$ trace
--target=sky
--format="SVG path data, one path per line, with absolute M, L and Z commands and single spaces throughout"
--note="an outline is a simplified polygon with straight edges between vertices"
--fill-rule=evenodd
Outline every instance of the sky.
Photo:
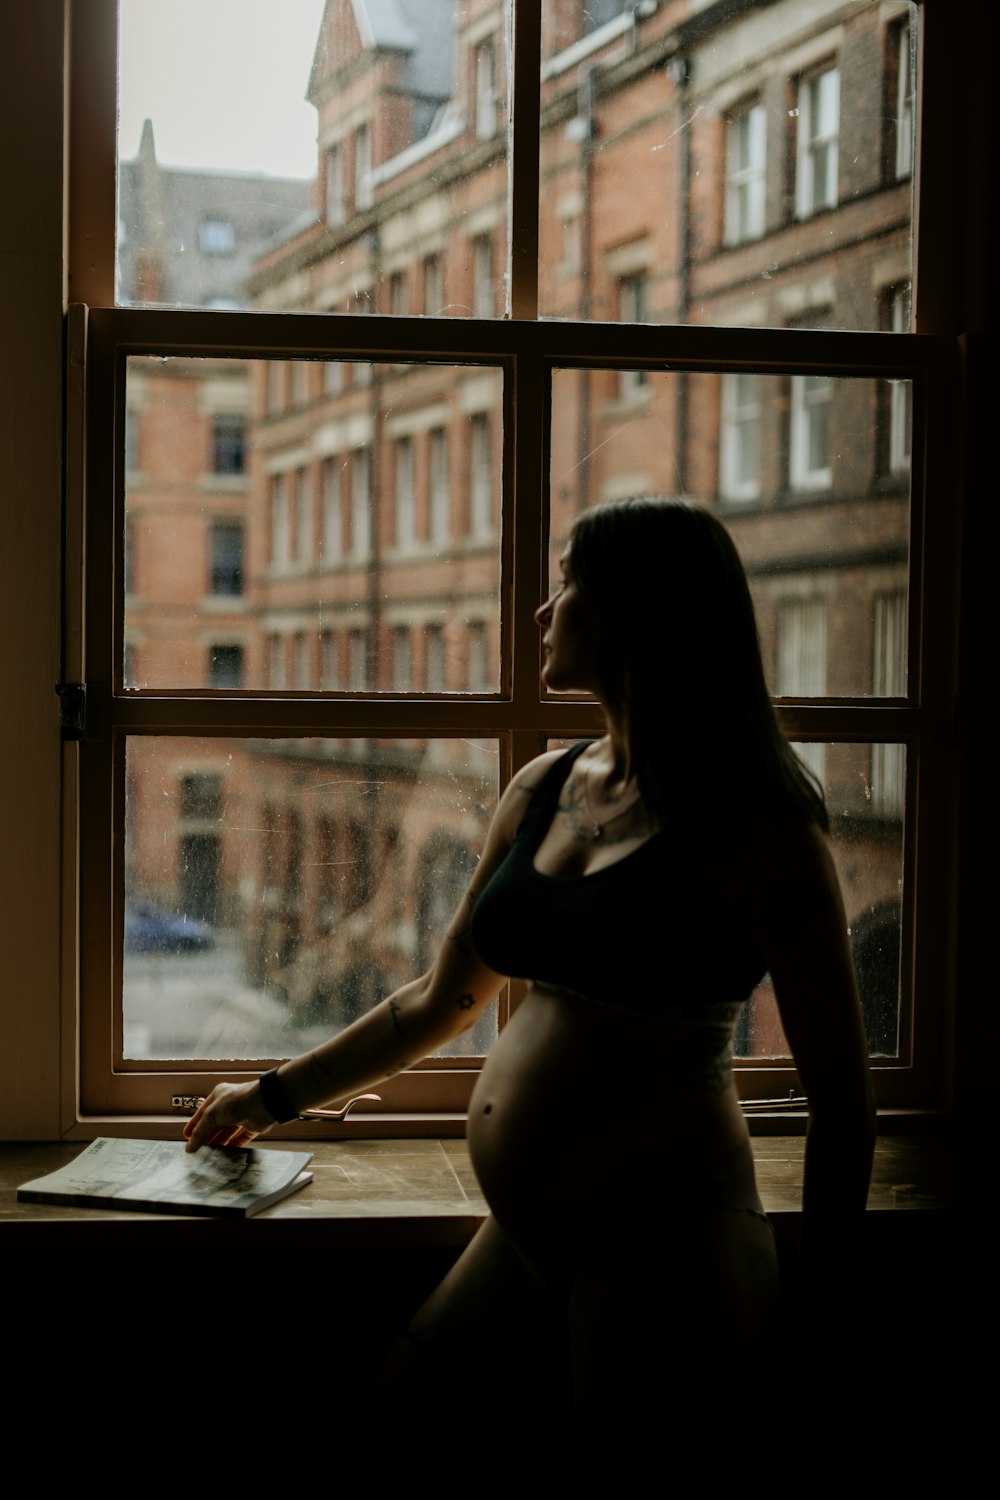
M 152 119 L 158 161 L 164 165 L 312 177 L 316 168 L 316 113 L 304 97 L 324 0 L 120 0 L 119 115 L 119 155 L 127 160 L 137 153 L 144 118 Z

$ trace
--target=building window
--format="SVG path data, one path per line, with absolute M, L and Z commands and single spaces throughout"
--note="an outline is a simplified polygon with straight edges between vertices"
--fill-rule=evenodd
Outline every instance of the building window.
M 323 460 L 322 471 L 323 542 L 323 557 L 329 562 L 340 558 L 343 553 L 343 531 L 341 473 L 340 460 L 333 458 Z
M 391 315 L 398 316 L 409 315 L 408 281 L 406 274 L 400 271 L 392 273 L 389 279 L 389 311 Z
M 431 431 L 429 440 L 430 498 L 430 537 L 433 542 L 441 543 L 447 540 L 451 532 L 448 450 L 448 435 L 445 428 L 436 428 Z
M 439 255 L 435 254 L 426 257 L 423 263 L 423 311 L 425 315 L 438 315 L 444 310 L 444 291 L 442 261 Z
M 215 644 L 209 647 L 209 687 L 216 689 L 241 689 L 244 685 L 244 650 L 242 645 L 228 644 Z
M 913 36 L 909 22 L 904 20 L 897 28 L 895 52 L 896 70 L 895 127 L 895 176 L 900 179 L 910 176 L 913 168 L 913 150 L 915 125 L 914 104 L 914 87 L 915 61 L 913 53 Z
M 267 686 L 273 690 L 283 690 L 287 685 L 285 640 L 282 635 L 276 633 L 268 636 L 267 641 Z
M 430 693 L 443 693 L 446 687 L 445 666 L 445 643 L 444 630 L 441 625 L 435 624 L 427 627 L 425 633 L 425 672 L 426 690 Z
M 348 685 L 350 690 L 356 692 L 367 691 L 369 684 L 367 631 L 355 627 L 348 632 Z
M 763 105 L 754 102 L 726 121 L 726 158 L 725 240 L 728 245 L 760 237 L 764 232 L 765 218 L 766 117 Z
M 245 474 L 247 450 L 246 437 L 247 419 L 244 413 L 216 413 L 212 419 L 212 473 L 222 476 L 241 476 Z
M 270 550 L 272 567 L 282 568 L 287 566 L 291 558 L 289 500 L 286 474 L 276 474 L 271 477 L 270 492 Z
M 344 387 L 344 366 L 342 362 L 337 360 L 324 361 L 323 368 L 323 388 L 325 395 L 336 396 L 342 394 Z
M 369 126 L 363 124 L 358 127 L 354 137 L 355 197 L 355 206 L 360 211 L 371 207 L 373 201 L 371 132 Z
M 222 777 L 217 773 L 195 773 L 182 776 L 180 782 L 180 814 L 183 819 L 215 821 L 220 817 L 222 805 Z
M 643 324 L 649 322 L 648 291 L 648 279 L 644 271 L 621 277 L 617 284 L 618 322 L 633 324 Z M 642 369 L 626 369 L 618 372 L 618 399 L 625 402 L 632 400 L 644 393 L 648 383 L 648 372 Z
M 314 556 L 314 544 L 312 488 L 308 471 L 304 468 L 298 468 L 294 474 L 296 536 L 297 542 L 297 558 L 300 563 L 308 563 Z
M 309 401 L 309 384 L 310 366 L 308 362 L 294 360 L 291 364 L 291 402 L 293 406 L 304 406 Z
M 408 692 L 412 686 L 411 633 L 409 627 L 401 626 L 393 628 L 392 635 L 392 686 L 394 692 Z
M 760 493 L 759 465 L 760 461 L 759 446 L 761 411 L 760 379 L 755 373 L 732 372 L 722 375 L 721 394 L 720 496 L 723 500 L 742 501 L 757 499 Z
M 832 482 L 830 446 L 830 420 L 834 385 L 833 378 L 825 374 L 811 374 L 791 377 L 790 484 L 795 491 L 829 489 Z
M 835 207 L 838 200 L 838 146 L 840 103 L 840 75 L 837 67 L 829 67 L 825 71 L 802 78 L 798 88 L 798 124 L 796 207 L 798 217 L 806 218 L 824 209 Z
M 326 221 L 331 227 L 338 227 L 344 224 L 347 214 L 343 156 L 341 146 L 335 145 L 327 151 L 325 161 Z
M 473 242 L 472 250 L 473 270 L 473 312 L 476 317 L 493 318 L 495 311 L 495 291 L 493 281 L 493 246 L 492 239 L 488 234 L 476 238 Z
M 352 455 L 351 472 L 351 518 L 352 522 L 351 551 L 354 558 L 366 558 L 371 552 L 371 460 L 369 450 L 360 448 Z
M 900 590 L 876 595 L 874 603 L 874 637 L 873 692 L 876 697 L 903 698 L 906 694 L 907 630 L 907 604 L 905 592 Z M 897 818 L 903 815 L 905 792 L 905 748 L 902 744 L 878 743 L 872 746 L 871 802 L 873 812 L 881 816 Z
M 411 547 L 415 539 L 415 486 L 413 441 L 407 437 L 398 440 L 395 445 L 395 530 L 397 547 Z
M 293 686 L 298 690 L 309 690 L 310 684 L 309 642 L 305 633 L 300 631 L 294 634 L 292 642 L 293 677 Z
M 889 384 L 889 465 L 892 473 L 897 475 L 909 473 L 912 449 L 912 380 L 894 379 Z M 898 333 L 910 332 L 911 323 L 911 289 L 909 283 L 892 289 L 890 295 L 891 331 Z
M 474 536 L 489 535 L 493 528 L 493 491 L 490 418 L 483 412 L 472 417 L 470 427 L 470 469 L 469 482 L 470 504 L 470 533 Z
M 325 691 L 336 691 L 339 685 L 338 655 L 339 645 L 337 634 L 329 630 L 322 630 L 319 639 L 320 661 L 320 688 Z
M 824 600 L 795 600 L 783 604 L 779 609 L 777 691 L 779 696 L 794 699 L 822 697 L 826 691 L 827 659 L 827 606 Z M 825 746 L 820 743 L 796 743 L 795 750 L 822 785 L 825 771 Z
M 492 40 L 486 40 L 475 48 L 475 119 L 476 133 L 479 138 L 490 138 L 496 133 L 498 120 L 496 91 L 494 46 Z
M 223 521 L 212 523 L 210 534 L 210 592 L 213 596 L 236 597 L 243 595 L 244 582 L 245 527 L 242 522 Z
M 489 691 L 492 684 L 488 680 L 487 657 L 487 627 L 485 622 L 478 621 L 469 623 L 468 632 L 468 658 L 467 675 L 468 691 L 475 693 L 481 693 Z
M 285 401 L 285 366 L 283 361 L 272 361 L 267 364 L 265 399 L 266 409 L 269 414 L 276 414 L 284 409 Z
M 218 219 L 206 219 L 201 222 L 198 233 L 199 249 L 202 254 L 210 256 L 230 256 L 234 253 L 236 243 L 235 228 L 231 222 Z

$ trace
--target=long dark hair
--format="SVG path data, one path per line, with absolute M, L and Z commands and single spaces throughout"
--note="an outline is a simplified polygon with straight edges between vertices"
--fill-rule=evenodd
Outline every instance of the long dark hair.
M 755 615 L 744 569 L 728 532 L 710 512 L 685 501 L 643 498 L 600 505 L 581 514 L 573 528 L 567 566 L 582 596 L 592 603 L 598 616 L 597 675 L 607 705 L 622 714 L 642 795 L 662 822 L 676 826 L 680 822 L 724 839 L 760 810 L 828 825 L 821 787 L 794 752 L 780 730 L 766 686 Z

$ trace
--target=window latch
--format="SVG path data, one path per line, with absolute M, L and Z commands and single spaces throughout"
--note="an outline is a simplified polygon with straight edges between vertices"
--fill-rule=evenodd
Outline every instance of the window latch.
M 60 700 L 60 727 L 63 741 L 75 741 L 95 739 L 99 733 L 97 714 L 101 698 L 100 688 L 86 683 L 61 683 L 56 685 L 55 690 Z

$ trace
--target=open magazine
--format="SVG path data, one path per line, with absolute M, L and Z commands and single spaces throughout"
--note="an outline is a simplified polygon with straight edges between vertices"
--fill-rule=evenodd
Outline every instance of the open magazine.
M 245 1218 L 260 1212 L 313 1180 L 307 1168 L 313 1153 L 252 1148 L 228 1150 L 207 1148 L 189 1155 L 183 1141 L 164 1141 L 97 1138 L 69 1164 L 17 1188 L 17 1201 L 171 1214 Z

